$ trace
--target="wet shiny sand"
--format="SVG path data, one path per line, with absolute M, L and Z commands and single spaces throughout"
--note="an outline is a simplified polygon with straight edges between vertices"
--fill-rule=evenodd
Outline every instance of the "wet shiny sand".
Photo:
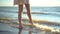
M 7 24 L 1 23 L 0 24 L 0 34 L 60 34 L 60 33 L 56 32 L 44 31 L 37 29 L 33 27 L 28 26 L 24 26 L 22 30 L 21 28 L 20 31 L 18 28 L 14 28 Z

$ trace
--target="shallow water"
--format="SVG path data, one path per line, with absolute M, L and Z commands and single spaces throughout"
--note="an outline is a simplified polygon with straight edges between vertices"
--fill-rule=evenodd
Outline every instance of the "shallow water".
M 60 22 L 60 7 L 31 7 L 31 12 L 36 12 L 40 13 L 41 12 L 45 14 L 32 14 L 32 19 L 37 19 L 38 18 L 42 20 L 45 20 L 55 22 Z M 0 7 L 0 15 L 1 17 L 0 18 L 6 18 L 17 19 L 18 15 L 17 12 L 18 14 L 18 7 Z M 28 18 L 26 14 L 24 14 L 23 13 L 22 18 Z M 24 12 L 26 12 L 25 7 L 23 11 Z
M 40 30 L 36 28 L 31 27 L 33 28 L 25 26 L 25 28 L 20 30 L 19 32 L 22 34 L 26 34 L 24 33 L 29 34 L 60 34 L 60 32 L 54 32 L 48 31 Z
M 31 7 L 31 12 L 39 12 L 37 13 L 43 12 L 45 14 L 32 14 L 32 19 L 39 20 L 44 20 L 56 23 L 60 23 L 60 7 Z M 18 7 L 0 7 L 0 18 L 10 18 L 15 20 L 16 19 L 17 21 L 18 13 L 17 15 L 18 9 Z M 32 30 L 31 34 L 60 34 L 60 33 L 56 32 L 45 31 L 41 31 L 41 30 L 34 28 L 36 29 L 32 28 L 31 28 L 31 32 Z M 45 25 L 56 29 L 60 29 L 60 25 L 57 25 L 53 24 L 55 25 L 47 24 L 39 24 L 41 25 Z M 25 33 L 28 34 L 30 30 L 26 30 L 22 29 L 22 32 L 20 33 L 25 34 Z M 26 14 L 24 14 L 23 13 L 22 18 L 28 18 Z M 14 28 L 16 33 L 17 31 L 18 33 L 18 28 Z M 24 7 L 24 13 L 26 11 Z M 23 20 L 23 22 L 28 22 L 24 20 Z M 25 27 L 23 28 L 28 28 L 28 27 L 23 26 Z M 14 31 L 14 30 L 13 29 L 13 31 Z M 30 28 L 29 28 L 29 29 L 30 29 Z
M 1 33 L 4 32 L 4 31 L 7 32 L 8 31 L 9 32 L 13 32 L 17 34 L 18 34 L 18 32 L 22 34 L 60 34 L 60 32 L 55 31 L 51 32 L 50 30 L 41 30 L 41 29 L 29 26 L 23 26 L 23 29 L 18 30 L 20 29 L 13 27 L 12 26 L 12 25 L 15 26 L 19 25 L 17 24 L 16 24 L 12 22 L 13 23 L 8 24 L 10 23 L 4 23 L 0 24 L 1 26 L 0 27 L 0 31 L 3 31 Z M 52 29 L 54 27 L 53 25 Z M 46 26 L 45 23 L 44 25 Z M 43 25 L 42 23 L 41 25 Z M 51 27 L 50 25 L 49 27 Z M 48 25 L 47 24 L 47 26 L 48 26 Z M 57 27 L 56 26 L 56 28 L 57 28 Z M 3 34 L 4 34 L 5 33 L 3 33 Z

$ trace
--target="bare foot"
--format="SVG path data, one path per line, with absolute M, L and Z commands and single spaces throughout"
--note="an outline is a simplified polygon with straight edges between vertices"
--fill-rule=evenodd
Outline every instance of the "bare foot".
M 18 21 L 19 26 L 18 27 L 19 29 L 23 29 L 22 23 L 19 23 Z
M 33 27 L 33 22 L 28 21 L 30 22 L 28 23 L 30 23 L 32 27 L 31 28 Z
M 19 25 L 19 29 L 23 29 L 23 26 L 21 25 Z
M 29 24 L 30 22 L 33 26 L 33 22 L 29 21 Z

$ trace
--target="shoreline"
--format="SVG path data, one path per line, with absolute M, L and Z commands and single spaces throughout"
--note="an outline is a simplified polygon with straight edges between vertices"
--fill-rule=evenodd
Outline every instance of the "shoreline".
M 33 19 L 34 24 L 35 23 L 46 24 L 50 24 L 54 25 L 52 24 L 59 25 L 60 25 L 60 23 L 56 22 L 54 22 L 43 20 L 39 20 Z M 14 19 L 16 20 L 9 18 L 0 18 L 0 21 L 4 21 L 13 22 L 18 22 L 18 20 Z M 30 20 L 26 18 L 21 20 L 24 21 L 26 22 Z
M 4 21 L 4 23 L 8 24 L 8 25 L 10 25 L 11 27 L 18 28 L 18 21 L 12 20 L 11 19 L 8 19 L 8 18 L 2 19 Z M 52 24 L 52 25 L 55 24 L 56 25 L 56 23 L 50 22 L 49 21 L 44 21 L 44 20 L 33 20 L 34 21 L 34 23 L 40 23 L 40 24 L 43 23 L 43 24 Z M 47 32 L 51 32 L 50 26 L 49 28 L 44 28 L 42 30 Z M 55 30 L 52 30 L 52 33 L 59 33 L 60 32 L 60 28 L 59 31 L 55 31 L 55 30 L 58 30 L 54 28 Z M 29 24 L 24 24 L 24 23 L 26 23 L 26 22 L 23 23 L 23 25 L 27 26 L 27 25 L 30 27 L 32 26 L 31 24 L 29 25 Z M 28 19 L 21 19 L 25 21 L 25 20 L 28 21 Z M 40 28 L 39 26 L 38 27 L 36 27 L 39 30 Z M 0 19 L 1 20 L 1 19 Z M 6 20 L 6 21 L 5 20 Z M 28 23 L 28 22 L 27 22 Z M 34 26 L 33 26 L 34 27 Z

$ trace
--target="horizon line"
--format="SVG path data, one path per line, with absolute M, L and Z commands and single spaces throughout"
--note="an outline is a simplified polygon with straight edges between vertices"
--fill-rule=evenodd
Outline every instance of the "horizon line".
M 32 7 L 60 7 L 60 6 L 29 6 Z M 1 7 L 19 7 L 17 6 L 0 6 Z M 25 7 L 25 6 L 24 5 L 24 7 Z

